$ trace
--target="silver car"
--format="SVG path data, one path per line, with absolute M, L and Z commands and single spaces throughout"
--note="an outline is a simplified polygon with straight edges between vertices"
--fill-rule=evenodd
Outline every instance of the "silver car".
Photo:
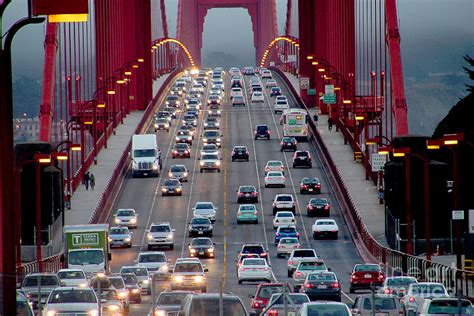
M 114 222 L 115 224 L 120 225 L 126 226 L 130 228 L 137 228 L 137 217 L 138 215 L 134 209 L 118 209 L 115 215 Z
M 172 165 L 169 171 L 168 176 L 171 179 L 176 179 L 180 181 L 181 182 L 187 182 L 188 180 L 188 172 L 187 168 L 183 165 Z
M 149 272 L 153 273 L 154 275 L 165 279 L 168 275 L 168 269 L 169 269 L 168 265 L 169 259 L 167 259 L 165 252 L 159 251 L 149 251 L 147 252 L 140 252 L 137 259 L 134 262 L 140 266 L 143 266 L 147 268 Z
M 450 297 L 445 287 L 442 283 L 425 282 L 410 284 L 406 295 L 401 298 L 400 302 L 405 315 L 414 315 L 418 307 L 423 303 L 426 298 L 443 298 Z
M 130 248 L 132 245 L 132 238 L 131 233 L 128 228 L 129 227 L 123 226 L 118 226 L 116 227 L 111 227 L 109 230 L 109 235 L 110 247 L 126 247 Z
M 47 299 L 50 294 L 55 288 L 60 286 L 60 281 L 56 274 L 52 273 L 32 273 L 25 277 L 22 283 L 21 288 L 25 294 L 29 301 L 33 303 L 34 310 L 40 299 L 42 303 L 45 303 Z M 38 281 L 39 281 L 41 286 L 38 286 Z
M 373 310 L 375 310 L 375 315 L 394 316 L 399 316 L 401 309 L 399 301 L 397 297 L 393 295 L 379 294 L 374 294 L 375 300 L 375 306 L 372 306 L 373 299 L 371 294 L 365 294 L 363 295 L 357 296 L 353 305 L 352 310 L 353 314 L 358 315 L 365 316 L 369 316 L 373 315 Z
M 142 294 L 143 292 L 147 292 L 147 294 L 151 294 L 150 280 L 149 273 L 146 267 L 137 265 L 135 266 L 123 266 L 120 270 L 120 274 L 127 273 L 134 273 L 138 281 L 138 285 L 142 288 Z

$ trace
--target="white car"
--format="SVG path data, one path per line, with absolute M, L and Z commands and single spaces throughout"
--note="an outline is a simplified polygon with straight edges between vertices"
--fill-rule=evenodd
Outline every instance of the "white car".
M 272 79 L 272 75 L 270 70 L 264 70 L 262 71 L 261 72 L 261 78 L 264 79 Z
M 179 79 L 185 82 L 190 82 L 192 81 L 192 77 L 186 74 L 187 75 L 184 75 Z
M 285 169 L 283 162 L 278 160 L 270 160 L 272 161 L 267 161 L 267 163 L 264 169 L 265 174 L 266 174 L 271 171 L 279 171 L 283 173 L 284 173 Z
M 219 149 L 216 144 L 206 144 L 202 146 L 201 151 L 201 155 L 206 154 L 213 154 L 218 155 L 219 151 Z
M 120 274 L 129 273 L 133 273 L 136 277 L 138 281 L 138 285 L 142 288 L 142 294 L 143 292 L 147 292 L 147 294 L 151 294 L 150 279 L 149 273 L 146 267 L 144 266 L 134 265 L 136 266 L 122 266 L 120 270 Z
M 200 158 L 200 173 L 201 173 L 205 170 L 217 170 L 217 173 L 221 171 L 220 167 L 221 163 L 219 155 L 214 153 L 213 154 L 203 153 Z
M 115 224 L 120 225 L 126 226 L 130 228 L 137 228 L 137 217 L 138 215 L 134 209 L 118 209 L 115 215 L 114 222 Z
M 338 239 L 338 235 L 339 229 L 337 224 L 334 219 L 317 219 L 313 225 L 312 228 L 314 240 L 315 239 L 322 237 L 326 237 L 334 239 Z
M 294 273 L 293 274 L 293 280 L 297 283 L 303 283 L 306 278 L 306 277 L 309 273 L 318 272 L 328 272 L 328 269 L 325 263 L 320 259 L 311 258 L 307 259 L 302 259 L 299 263 Z
M 98 299 L 93 289 L 88 287 L 83 288 L 81 287 L 57 287 L 50 294 L 43 310 L 43 315 L 72 315 L 98 315 Z
M 159 277 L 164 278 L 168 277 L 168 268 L 169 270 L 168 263 L 169 261 L 166 256 L 165 252 L 152 251 L 148 252 L 140 252 L 137 259 L 135 261 L 136 264 L 146 267 L 150 272 Z
M 211 222 L 215 222 L 216 218 L 216 213 L 217 209 L 213 204 L 212 202 L 197 202 L 194 207 L 193 210 L 193 216 L 196 217 L 203 217 L 208 218 Z
M 288 277 L 292 277 L 294 272 L 298 266 L 300 261 L 306 259 L 310 258 L 314 258 L 317 259 L 318 257 L 315 250 L 314 249 L 306 248 L 304 249 L 299 248 L 295 249 L 291 252 L 287 262 Z
M 415 315 L 416 312 L 419 306 L 422 305 L 427 298 L 445 298 L 450 297 L 445 287 L 442 283 L 428 282 L 422 282 L 410 284 L 405 296 L 402 297 L 400 301 L 404 315 Z
M 264 258 L 245 258 L 242 262 L 238 269 L 237 276 L 238 274 L 238 283 L 241 284 L 245 281 L 262 281 L 271 282 L 272 278 L 272 269 Z
M 294 214 L 296 209 L 295 205 L 295 201 L 292 195 L 290 194 L 279 194 L 275 196 L 273 204 L 273 215 L 276 215 L 277 212 L 281 210 L 291 210 Z
M 147 231 L 147 236 L 148 250 L 152 250 L 153 247 L 158 246 L 158 247 L 162 246 L 169 247 L 172 251 L 174 248 L 174 235 L 175 229 L 172 229 L 169 222 L 163 222 L 161 223 L 152 223 Z
M 277 212 L 273 220 L 273 229 L 275 230 L 280 226 L 287 226 L 296 225 L 296 220 L 293 213 L 289 211 L 280 211 L 278 212 Z
M 230 97 L 232 98 L 236 96 L 243 96 L 243 93 L 242 88 L 238 87 L 234 87 L 234 89 L 233 87 L 230 93 Z
M 276 80 L 272 79 L 270 79 L 265 83 L 265 87 L 267 88 L 276 87 L 277 85 L 277 84 Z
M 294 249 L 300 248 L 301 246 L 299 239 L 295 237 L 285 237 L 281 238 L 278 245 L 277 246 L 277 257 L 279 258 L 283 256 L 289 255 L 293 250 Z
M 284 110 L 289 109 L 289 105 L 287 100 L 280 100 L 276 99 L 274 103 L 274 113 L 283 113 Z
M 267 173 L 264 180 L 265 184 L 266 189 L 267 188 L 271 186 L 285 187 L 285 177 L 281 171 L 272 171 Z
M 61 286 L 87 286 L 88 282 L 87 278 L 83 270 L 79 269 L 60 269 L 57 273 L 57 277 L 59 278 Z
M 259 91 L 256 91 L 252 93 L 251 98 L 251 102 L 264 102 L 264 97 L 263 93 Z

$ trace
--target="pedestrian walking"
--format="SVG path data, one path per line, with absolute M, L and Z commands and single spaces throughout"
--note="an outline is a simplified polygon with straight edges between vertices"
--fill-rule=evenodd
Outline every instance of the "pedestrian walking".
M 332 131 L 333 124 L 333 120 L 332 117 L 329 117 L 327 121 L 328 125 L 328 130 L 331 131 Z
M 85 186 L 86 190 L 88 190 L 90 181 L 90 176 L 88 171 L 84 176 L 83 182 Z
M 92 190 L 94 190 L 95 184 L 95 178 L 94 174 L 90 173 L 89 179 L 90 181 L 90 186 Z

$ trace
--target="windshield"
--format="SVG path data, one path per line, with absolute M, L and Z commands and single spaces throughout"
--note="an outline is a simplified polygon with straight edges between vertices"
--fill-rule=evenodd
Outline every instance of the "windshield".
M 409 285 L 417 282 L 416 279 L 412 278 L 389 278 L 387 281 L 387 285 L 392 286 L 400 286 Z
M 312 204 L 319 204 L 317 205 L 323 204 L 327 204 L 327 200 L 325 199 L 313 198 L 315 199 L 311 199 L 310 202 Z
M 167 101 L 177 101 L 178 100 L 178 96 L 168 96 L 167 99 Z
M 186 170 L 184 166 L 172 166 L 171 168 L 171 172 L 184 172 Z
M 315 257 L 315 254 L 313 250 L 295 250 L 294 253 L 293 257 Z
M 380 272 L 380 267 L 377 265 L 358 265 L 355 267 L 355 271 L 360 272 L 360 271 L 367 272 Z
M 290 298 L 292 299 L 295 304 L 300 305 L 304 303 L 309 302 L 307 295 L 303 294 L 289 294 Z M 273 297 L 275 304 L 281 305 L 284 304 L 284 300 L 283 296 L 279 296 L 278 299 L 275 299 L 275 297 Z
M 57 276 L 40 276 L 41 284 L 43 286 L 55 286 L 59 285 L 58 281 L 56 277 Z M 24 279 L 23 287 L 31 287 L 38 286 L 38 277 L 36 276 L 30 276 Z
M 212 241 L 208 239 L 194 239 L 191 244 L 194 245 L 212 245 Z
M 169 226 L 167 225 L 155 225 L 151 227 L 150 232 L 170 232 L 171 230 Z
M 279 227 L 279 232 L 282 233 L 295 233 L 296 231 L 297 230 L 293 227 Z
M 322 262 L 318 261 L 320 262 L 301 262 L 299 265 L 298 270 L 327 270 L 326 265 Z
M 277 199 L 277 201 L 293 201 L 292 197 L 290 196 L 278 196 Z
M 268 129 L 268 127 L 266 126 L 257 126 L 256 130 L 260 132 L 263 131 L 267 131 Z
M 86 265 L 93 264 L 97 265 L 103 263 L 104 261 L 104 254 L 102 250 L 80 250 L 78 251 L 71 251 L 68 256 L 68 260 L 69 264 L 74 265 Z
M 290 212 L 278 212 L 277 215 L 277 217 L 293 217 L 293 214 Z
M 210 220 L 206 218 L 194 218 L 191 223 L 196 225 L 197 224 L 201 225 L 210 224 Z
M 132 267 L 128 268 L 122 268 L 122 273 L 133 273 L 137 276 L 148 276 L 148 272 L 146 268 Z
M 318 184 L 320 182 L 319 179 L 315 178 L 304 178 L 302 182 L 305 184 L 311 184 L 309 183 Z
M 280 243 L 285 244 L 297 244 L 299 243 L 298 239 L 294 238 L 282 238 L 280 241 Z
M 281 293 L 283 290 L 283 286 L 261 286 L 259 292 L 256 296 L 260 298 L 264 298 L 269 299 L 273 293 Z
M 112 230 L 111 228 L 109 232 L 110 234 L 111 235 L 121 235 L 128 234 L 128 229 L 124 228 L 112 228 Z
M 186 144 L 182 143 L 178 144 L 176 144 L 175 147 L 177 149 L 187 149 L 190 147 Z
M 258 265 L 265 266 L 266 264 L 266 260 L 264 259 L 253 259 L 249 258 L 251 259 L 246 259 L 243 261 L 243 265 Z
M 101 293 L 101 298 L 104 298 L 109 301 L 110 300 L 115 300 L 115 301 L 119 300 L 118 294 L 116 290 L 110 289 L 107 290 Z
M 262 246 L 258 245 L 253 245 L 255 246 L 244 246 L 244 249 L 241 251 L 244 253 L 254 253 L 259 254 L 263 252 L 264 252 L 264 250 Z
M 169 179 L 165 180 L 165 181 L 163 185 L 166 186 L 179 186 L 180 183 L 179 180 L 173 179 Z
M 160 262 L 166 262 L 166 256 L 163 254 L 146 254 L 144 255 L 140 255 L 139 258 L 138 262 L 141 263 Z
M 198 272 L 202 273 L 203 271 L 201 264 L 197 263 L 180 263 L 176 265 L 175 266 L 174 272 Z
M 178 293 L 172 292 L 174 293 L 163 293 L 159 296 L 157 304 L 160 305 L 181 305 L 181 304 L 185 298 L 189 293 Z
M 281 166 L 283 165 L 282 162 L 278 161 L 270 161 L 266 164 L 269 166 L 273 166 L 271 167 L 276 166 Z
M 213 144 L 209 144 L 211 145 L 204 145 L 203 148 L 204 151 L 208 150 L 212 150 L 213 151 L 217 150 L 217 146 Z
M 254 211 L 256 210 L 255 206 L 251 205 L 247 205 L 243 206 L 240 206 L 239 209 L 241 211 Z
M 117 212 L 117 216 L 135 216 L 134 211 L 130 210 L 118 210 Z
M 133 157 L 135 158 L 152 157 L 156 157 L 156 150 L 154 149 L 137 149 L 133 151 Z
M 64 271 L 62 272 L 58 272 L 58 277 L 61 279 L 85 279 L 85 276 L 83 271 Z
M 97 299 L 92 289 L 83 289 L 77 290 L 79 289 L 64 290 L 60 290 L 53 290 L 49 298 L 48 303 L 54 303 L 52 304 L 59 303 L 57 304 L 64 303 L 97 303 Z
M 124 281 L 125 284 L 130 285 L 135 285 L 137 283 L 137 279 L 135 275 L 133 274 L 123 274 L 122 277 Z
M 219 315 L 219 296 L 213 297 L 201 297 L 193 298 L 191 305 L 190 311 L 190 315 L 200 316 L 215 315 Z M 235 297 L 224 297 L 223 302 L 223 315 L 242 316 L 246 315 L 245 309 L 239 299 Z
M 326 220 L 328 221 L 319 221 L 315 224 L 318 225 L 335 225 L 335 222 L 330 220 Z
M 207 131 L 204 133 L 204 137 L 218 137 L 219 135 L 219 133 L 215 131 Z
M 375 300 L 375 309 L 378 310 L 392 310 L 397 308 L 397 305 L 395 301 L 395 298 L 384 298 L 376 297 Z M 369 310 L 373 309 L 372 308 L 372 299 L 368 298 L 365 298 L 364 301 L 363 308 Z
M 201 159 L 204 160 L 217 160 L 219 159 L 217 155 L 202 155 Z
M 158 118 L 157 121 L 159 123 L 168 123 L 168 119 L 164 118 Z
M 125 287 L 123 280 L 121 277 L 109 277 L 109 280 L 114 288 L 119 289 L 121 289 Z
M 309 305 L 307 309 L 307 316 L 329 315 L 351 316 L 350 315 L 345 305 L 333 304 L 316 304 L 314 305 Z
M 198 203 L 200 204 L 196 204 L 196 209 L 213 209 L 213 204 L 211 203 Z
M 308 275 L 308 280 L 311 281 L 335 281 L 336 279 L 335 275 L 331 274 L 321 273 L 313 273 Z
M 269 172 L 268 175 L 268 177 L 281 177 L 283 176 L 281 172 Z
M 250 192 L 254 192 L 255 190 L 255 188 L 250 186 L 246 186 L 248 187 L 242 187 L 240 188 L 240 192 L 244 192 L 245 193 Z
M 461 309 L 459 310 L 458 300 L 433 300 L 430 304 L 429 311 L 428 309 L 428 314 L 454 314 L 458 315 L 459 311 L 463 314 L 470 315 L 474 312 L 474 308 L 471 306 L 470 302 L 463 300 L 461 302 Z

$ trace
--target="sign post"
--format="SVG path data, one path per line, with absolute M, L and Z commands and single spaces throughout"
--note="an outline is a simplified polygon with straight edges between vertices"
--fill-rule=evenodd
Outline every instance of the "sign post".
M 464 220 L 464 211 L 462 210 L 453 210 L 452 213 L 452 220 Z

